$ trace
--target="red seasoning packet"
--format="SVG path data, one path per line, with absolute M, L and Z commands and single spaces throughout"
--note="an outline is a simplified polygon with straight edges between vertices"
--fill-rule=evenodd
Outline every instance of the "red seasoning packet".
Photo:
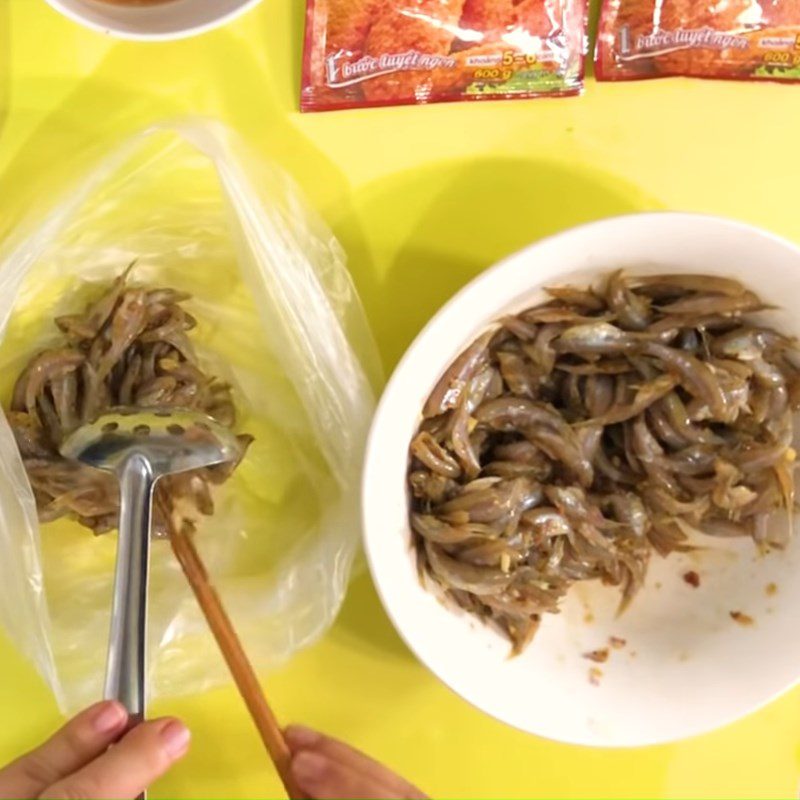
M 605 0 L 601 14 L 596 55 L 596 75 L 599 80 L 629 80 L 673 76 L 750 80 L 800 81 L 800 0 L 648 0 Z
M 301 109 L 311 111 L 386 105 L 576 94 L 582 89 L 586 30 L 586 0 L 308 0 Z

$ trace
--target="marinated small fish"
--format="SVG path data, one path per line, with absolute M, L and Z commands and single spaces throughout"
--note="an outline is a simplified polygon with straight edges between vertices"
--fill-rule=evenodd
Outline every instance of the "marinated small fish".
M 626 332 L 606 321 L 589 322 L 568 328 L 560 335 L 555 345 L 556 352 L 585 356 L 602 355 L 617 355 L 637 349 L 638 344 L 636 339 Z
M 632 276 L 628 280 L 630 285 L 640 293 L 648 296 L 660 298 L 671 297 L 693 296 L 697 293 L 712 293 L 725 296 L 738 296 L 744 294 L 747 290 L 745 286 L 738 281 L 714 275 L 690 274 L 660 274 L 658 275 Z
M 461 354 L 442 377 L 426 403 L 423 413 L 425 417 L 436 416 L 456 407 L 462 393 L 470 380 L 488 360 L 488 346 L 494 335 L 494 331 L 488 331 L 481 336 Z
M 119 511 L 118 487 L 115 476 L 66 461 L 59 454 L 60 441 L 72 430 L 111 408 L 162 407 L 201 411 L 215 418 L 221 425 L 234 426 L 235 416 L 231 387 L 204 372 L 196 362 L 186 334 L 197 322 L 180 306 L 190 295 L 169 288 L 143 289 L 129 286 L 132 263 L 84 313 L 64 315 L 55 320 L 65 342 L 35 355 L 16 381 L 8 418 L 34 492 L 41 521 L 69 516 L 99 534 L 116 528 Z M 214 508 L 211 487 L 227 480 L 239 463 L 230 463 L 161 480 L 155 494 L 154 530 L 163 536 L 172 524 L 191 531 L 198 515 L 212 515 Z M 431 465 L 439 455 L 446 464 L 453 458 L 433 444 L 426 452 Z M 252 439 L 244 433 L 238 437 L 243 456 Z M 431 480 L 425 481 L 425 493 L 434 492 Z M 449 486 L 441 491 L 441 501 L 448 495 Z
M 546 290 L 551 297 L 573 307 L 591 312 L 604 312 L 606 304 L 603 299 L 590 290 L 567 286 L 565 287 L 548 287 Z
M 618 270 L 610 275 L 607 281 L 605 295 L 607 304 L 614 313 L 616 318 L 624 329 L 640 331 L 646 329 L 651 316 L 651 301 L 647 297 L 637 294 L 629 288 L 624 278 L 622 270 Z
M 411 454 L 433 472 L 451 478 L 460 477 L 461 469 L 456 459 L 447 452 L 434 438 L 430 433 L 423 431 L 416 437 L 411 446 Z
M 85 354 L 69 347 L 49 349 L 37 355 L 24 370 L 17 381 L 14 389 L 11 409 L 15 411 L 25 411 L 35 415 L 38 400 L 50 381 L 60 379 L 79 368 L 86 360 Z
M 736 315 L 746 312 L 758 311 L 767 308 L 756 294 L 750 291 L 745 291 L 737 295 L 724 295 L 708 293 L 699 293 L 665 305 L 660 308 L 661 312 L 668 315 L 725 315 L 729 314 Z
M 553 300 L 503 320 L 469 347 L 443 376 L 425 407 L 423 422 L 411 445 L 409 477 L 411 520 L 420 568 L 451 601 L 503 631 L 517 654 L 531 641 L 544 613 L 555 613 L 572 583 L 594 579 L 620 588 L 620 612 L 630 604 L 643 585 L 653 551 L 661 556 L 693 549 L 696 536 L 750 537 L 759 549 L 786 545 L 769 521 L 776 512 L 791 515 L 795 503 L 793 414 L 800 408 L 800 349 L 794 340 L 747 318 L 749 312 L 768 308 L 755 293 L 735 280 L 711 275 L 629 276 L 616 270 L 598 287 L 556 287 L 547 290 Z M 29 447 L 36 448 L 36 431 L 28 429 Z
M 590 424 L 603 426 L 621 422 L 639 416 L 644 412 L 654 403 L 673 390 L 679 380 L 670 375 L 660 375 L 660 376 L 645 384 L 638 389 L 634 398 L 630 404 L 619 406 L 613 406 L 604 413 L 597 417 L 591 417 Z

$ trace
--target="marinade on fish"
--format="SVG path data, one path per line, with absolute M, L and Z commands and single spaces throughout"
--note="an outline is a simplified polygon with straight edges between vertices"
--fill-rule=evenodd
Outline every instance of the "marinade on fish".
M 7 415 L 33 490 L 40 519 L 45 522 L 68 516 L 99 534 L 117 528 L 119 510 L 119 490 L 116 476 L 64 459 L 58 451 L 63 439 L 79 426 L 114 408 L 180 409 L 203 412 L 225 426 L 234 427 L 236 415 L 230 384 L 204 372 L 188 335 L 197 323 L 182 305 L 191 296 L 170 288 L 142 288 L 129 285 L 130 266 L 83 312 L 59 317 L 54 321 L 61 334 L 61 342 L 33 356 L 15 384 Z M 227 481 L 239 462 L 165 477 L 158 482 L 154 499 L 153 534 L 164 537 L 174 525 L 185 533 L 194 529 L 198 515 L 213 515 L 214 507 L 211 487 Z M 242 457 L 253 438 L 243 433 L 238 437 Z
M 543 613 L 556 613 L 571 584 L 592 579 L 620 588 L 622 611 L 642 587 L 653 551 L 662 556 L 694 548 L 695 536 L 750 537 L 762 551 L 787 544 L 769 516 L 794 511 L 794 414 L 800 406 L 800 345 L 747 315 L 769 309 L 755 293 L 733 279 L 702 275 L 627 275 L 617 270 L 596 287 L 549 288 L 550 301 L 500 320 L 460 354 L 438 382 L 423 409 L 421 425 L 410 446 L 409 488 L 410 518 L 421 574 L 435 583 L 456 604 L 501 629 L 519 653 L 535 634 Z

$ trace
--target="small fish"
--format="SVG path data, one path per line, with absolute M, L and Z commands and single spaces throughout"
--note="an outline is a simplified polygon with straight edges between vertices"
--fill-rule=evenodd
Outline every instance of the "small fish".
M 533 364 L 540 369 L 542 375 L 547 376 L 552 372 L 556 361 L 556 354 L 552 344 L 565 328 L 561 325 L 551 324 L 545 324 L 540 327 L 533 344 L 529 343 L 523 344 L 522 348 Z
M 477 523 L 470 523 L 462 525 L 451 525 L 431 514 L 411 514 L 411 521 L 412 529 L 423 538 L 438 544 L 453 545 L 480 538 L 495 539 L 499 535 L 491 527 Z
M 461 474 L 461 468 L 456 460 L 427 432 L 422 432 L 413 441 L 411 447 L 411 454 L 435 473 L 451 478 L 458 478 Z
M 436 512 L 439 517 L 454 524 L 479 523 L 489 524 L 507 521 L 510 516 L 516 517 L 528 508 L 535 506 L 542 499 L 541 486 L 535 481 L 523 477 L 509 480 L 492 480 L 486 487 L 477 488 L 478 481 L 472 482 L 459 494 L 438 507 Z
M 769 329 L 744 325 L 715 337 L 712 344 L 712 352 L 718 356 L 735 359 L 745 362 L 762 358 L 766 350 L 779 350 L 794 349 L 798 346 L 794 340 L 783 336 Z
M 768 309 L 753 292 L 730 278 L 699 275 L 628 276 L 617 270 L 599 289 L 572 287 L 549 289 L 552 301 L 499 321 L 500 326 L 462 353 L 432 394 L 417 436 L 428 435 L 441 451 L 427 464 L 415 458 L 408 476 L 411 519 L 419 569 L 441 587 L 446 598 L 506 634 L 515 654 L 527 645 L 546 613 L 557 613 L 564 595 L 575 582 L 595 580 L 618 588 L 622 614 L 644 585 L 652 553 L 690 552 L 702 535 L 751 538 L 760 549 L 786 546 L 785 526 L 770 525 L 771 514 L 782 509 L 791 518 L 795 503 L 794 413 L 800 409 L 800 349 L 795 341 L 747 318 L 750 311 Z
M 650 525 L 649 513 L 647 508 L 639 495 L 631 492 L 618 492 L 603 497 L 603 503 L 609 507 L 617 520 L 625 525 L 638 537 L 644 537 Z
M 636 276 L 629 279 L 629 285 L 645 291 L 649 295 L 657 297 L 661 294 L 666 293 L 672 296 L 681 296 L 691 293 L 701 292 L 706 293 L 711 292 L 735 297 L 743 294 L 747 291 L 745 286 L 736 280 L 713 275 L 691 274 L 665 274 L 655 275 Z
M 496 354 L 499 364 L 499 371 L 506 385 L 512 394 L 523 397 L 532 398 L 537 395 L 540 374 L 534 369 L 530 361 L 518 353 L 500 351 Z
M 423 469 L 410 473 L 409 482 L 413 496 L 437 504 L 442 502 L 457 491 L 459 485 L 453 480 Z
M 557 352 L 581 355 L 615 355 L 631 351 L 639 347 L 636 339 L 629 333 L 618 328 L 607 322 L 592 322 L 571 327 L 562 332 L 554 345 Z
M 430 541 L 426 541 L 424 546 L 433 575 L 448 585 L 478 595 L 485 595 L 494 594 L 504 589 L 510 584 L 512 579 L 511 575 L 499 569 L 472 565 L 464 563 L 447 555 L 441 547 Z
M 487 360 L 488 346 L 494 335 L 495 330 L 489 330 L 481 336 L 457 358 L 441 378 L 432 392 L 423 410 L 423 416 L 428 417 L 437 416 L 457 406 L 460 396 L 468 382 Z
M 594 418 L 601 417 L 609 411 L 613 403 L 614 397 L 614 382 L 610 375 L 604 374 L 590 374 L 587 378 L 585 385 L 585 406 L 590 416 Z
M 61 331 L 74 338 L 91 340 L 97 337 L 112 315 L 125 289 L 127 281 L 137 261 L 133 260 L 128 266 L 114 281 L 106 292 L 93 304 L 88 307 L 83 315 L 68 315 L 55 319 L 56 324 Z
M 657 406 L 662 410 L 668 422 L 680 436 L 689 442 L 719 444 L 723 441 L 711 430 L 693 424 L 688 411 L 680 397 L 677 393 L 671 392 L 658 402 Z
M 660 360 L 669 372 L 676 374 L 682 379 L 682 383 L 691 393 L 696 395 L 706 403 L 716 419 L 725 420 L 729 412 L 726 397 L 712 371 L 706 364 L 695 357 L 674 348 L 670 348 L 659 343 L 648 343 L 644 348 L 645 353 Z
M 55 321 L 64 341 L 33 357 L 16 382 L 8 417 L 32 487 L 41 521 L 47 521 L 67 516 L 99 534 L 117 527 L 119 494 L 115 476 L 64 460 L 58 452 L 63 437 L 77 426 L 94 419 L 109 408 L 167 406 L 199 409 L 231 427 L 236 421 L 231 386 L 204 373 L 197 364 L 188 360 L 193 353 L 187 335 L 197 322 L 179 306 L 189 295 L 172 289 L 139 289 L 126 286 L 132 264 L 81 314 L 66 314 Z M 163 536 L 173 529 L 195 529 L 194 516 L 214 513 L 212 487 L 229 479 L 253 439 L 243 433 L 236 438 L 241 451 L 237 460 L 196 472 L 171 477 L 159 483 L 155 494 L 154 529 Z
M 614 313 L 618 321 L 625 329 L 639 331 L 646 329 L 651 318 L 650 303 L 649 299 L 635 293 L 629 289 L 622 270 L 618 270 L 609 276 L 606 284 L 605 295 L 609 307 Z
M 552 305 L 554 306 L 544 306 L 528 310 L 521 315 L 522 319 L 529 323 L 538 324 L 575 324 L 592 321 L 597 318 L 588 315 L 581 310 L 572 309 L 566 306 Z
M 768 308 L 754 292 L 746 291 L 736 295 L 706 294 L 702 293 L 667 304 L 660 308 L 661 313 L 668 315 L 718 315 L 737 314 L 761 310 Z
M 600 360 L 577 364 L 567 363 L 558 363 L 555 367 L 559 370 L 579 375 L 607 375 L 611 376 L 619 374 L 631 373 L 633 369 L 631 362 L 626 359 L 600 359 Z
M 699 520 L 710 508 L 710 499 L 706 496 L 689 501 L 683 501 L 662 486 L 650 485 L 642 488 L 642 496 L 651 507 L 664 514 L 676 517 L 686 516 Z
M 77 399 L 78 391 L 77 370 L 71 370 L 50 381 L 50 389 L 53 400 L 55 411 L 58 417 L 63 432 L 70 432 L 80 424 L 77 408 Z
M 120 300 L 118 311 L 114 314 L 109 327 L 110 342 L 109 346 L 95 364 L 98 380 L 104 380 L 115 364 L 122 356 L 125 351 L 142 332 L 146 325 L 146 311 L 145 294 L 143 290 L 127 290 Z
M 648 409 L 646 419 L 650 428 L 658 439 L 661 442 L 671 449 L 681 449 L 689 446 L 689 440 L 676 430 L 667 417 L 663 409 L 660 405 L 657 404 Z
M 619 423 L 640 415 L 654 403 L 673 390 L 677 383 L 677 379 L 671 375 L 662 375 L 643 385 L 638 389 L 632 402 L 626 405 L 613 407 L 600 416 L 594 418 L 583 424 L 592 424 L 602 426 Z
M 534 533 L 545 537 L 568 536 L 574 533 L 572 526 L 561 512 L 554 507 L 546 506 L 541 506 L 525 512 L 522 516 L 520 524 L 530 526 Z
M 605 302 L 590 290 L 581 289 L 574 287 L 566 286 L 564 287 L 547 287 L 545 291 L 555 299 L 563 302 L 568 305 L 575 306 L 589 312 L 596 312 L 605 310 Z
M 156 407 L 170 405 L 170 399 L 177 388 L 178 384 L 174 377 L 170 376 L 159 376 L 148 382 L 140 384 L 135 393 L 134 400 L 134 405 L 141 407 Z
M 49 381 L 60 379 L 79 368 L 85 362 L 85 356 L 80 351 L 70 348 L 57 348 L 51 350 L 47 350 L 37 355 L 24 370 L 17 382 L 13 391 L 12 410 L 20 411 L 24 410 L 35 415 L 37 400 Z
M 538 426 L 545 426 L 561 432 L 566 431 L 568 427 L 566 423 L 558 412 L 550 406 L 524 398 L 502 397 L 487 402 L 478 408 L 475 415 L 478 422 L 488 426 L 496 430 L 512 432 L 516 430 L 534 429 Z
M 57 454 L 52 442 L 48 438 L 37 416 L 32 415 L 27 412 L 15 411 L 9 411 L 7 415 L 8 421 L 23 459 L 37 459 L 49 460 Z

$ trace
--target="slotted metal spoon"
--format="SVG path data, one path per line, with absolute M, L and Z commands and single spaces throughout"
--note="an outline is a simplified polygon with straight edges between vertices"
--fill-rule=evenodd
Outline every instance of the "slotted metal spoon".
M 121 411 L 107 414 L 71 434 L 60 447 L 63 456 L 118 475 L 120 486 L 119 534 L 104 696 L 121 702 L 128 711 L 132 726 L 144 719 L 146 700 L 146 636 L 148 572 L 153 490 L 160 477 L 237 460 L 241 455 L 241 446 L 232 432 L 204 415 L 173 410 Z M 268 704 L 254 670 L 214 588 L 189 535 L 170 530 L 171 546 L 195 595 L 266 748 L 284 784 L 288 797 L 298 799 L 306 797 L 295 783 L 291 770 L 291 755 L 279 723 Z
M 137 411 L 129 414 L 124 411 L 107 414 L 73 432 L 62 444 L 61 453 L 65 457 L 117 475 L 120 483 L 120 508 L 119 531 L 104 698 L 118 700 L 128 710 L 132 725 L 144 719 L 146 700 L 146 634 L 150 536 L 153 491 L 156 483 L 163 476 L 197 469 L 234 460 L 241 451 L 233 433 L 204 415 L 170 410 L 146 412 Z

